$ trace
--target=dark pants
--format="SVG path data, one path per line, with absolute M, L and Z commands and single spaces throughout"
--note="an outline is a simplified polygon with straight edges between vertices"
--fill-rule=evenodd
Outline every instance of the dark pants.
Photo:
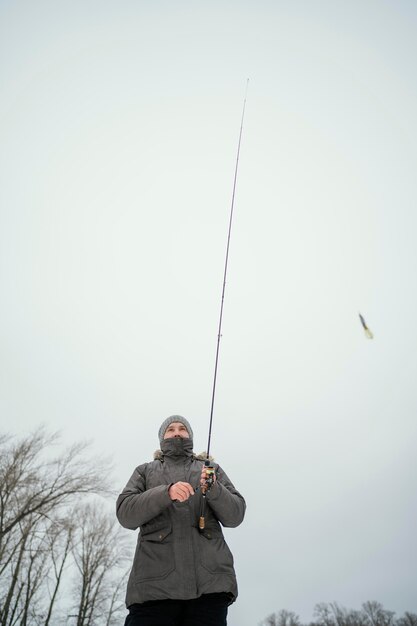
M 129 614 L 126 619 L 125 626 L 226 626 L 227 622 L 226 619 L 230 598 L 229 594 L 223 593 L 204 594 L 198 598 L 190 600 L 172 600 L 150 601 L 139 604 L 134 604 L 129 607 Z

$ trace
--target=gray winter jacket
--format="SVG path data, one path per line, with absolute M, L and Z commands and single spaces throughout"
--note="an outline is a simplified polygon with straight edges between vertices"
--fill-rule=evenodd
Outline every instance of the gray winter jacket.
M 189 482 L 195 488 L 199 485 L 202 462 L 192 453 L 192 439 L 174 438 L 164 440 L 155 461 L 138 466 L 117 501 L 117 517 L 122 526 L 134 530 L 140 528 L 134 560 L 127 587 L 126 606 L 151 600 L 172 599 L 191 599 L 207 593 L 228 592 L 232 602 L 237 596 L 237 587 L 232 555 L 225 541 L 221 527 L 236 527 L 242 522 L 246 506 L 244 500 L 221 468 L 214 463 L 217 479 L 206 495 L 205 528 L 203 532 L 198 529 L 202 495 L 200 489 L 185 502 L 172 502 L 168 493 L 170 485 L 179 481 Z

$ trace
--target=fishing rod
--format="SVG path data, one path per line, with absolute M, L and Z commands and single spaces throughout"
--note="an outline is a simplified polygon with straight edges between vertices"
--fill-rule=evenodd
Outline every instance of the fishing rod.
M 234 208 L 239 161 L 242 135 L 249 79 L 247 79 L 241 119 L 233 183 L 228 229 L 226 250 L 224 266 L 222 289 L 216 348 L 214 372 L 212 390 L 209 427 L 207 448 L 205 464 L 206 476 L 206 482 L 202 487 L 202 506 L 199 524 L 200 531 L 205 528 L 205 521 L 204 517 L 206 493 L 210 488 L 214 481 L 214 467 L 211 466 L 209 453 L 210 448 L 214 409 L 220 346 L 224 303 L 229 254 Z

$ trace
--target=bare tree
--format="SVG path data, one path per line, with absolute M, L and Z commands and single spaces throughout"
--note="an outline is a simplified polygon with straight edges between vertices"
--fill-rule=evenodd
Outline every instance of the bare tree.
M 45 429 L 41 428 L 16 443 L 8 438 L 4 438 L 0 450 L 0 562 L 1 564 L 5 538 L 25 517 L 36 515 L 48 515 L 50 511 L 66 503 L 76 495 L 101 492 L 107 488 L 105 477 L 108 472 L 103 472 L 105 463 L 96 459 L 92 461 L 84 454 L 89 444 L 80 443 L 70 446 L 55 458 L 45 458 L 44 450 L 57 444 L 58 436 L 46 434 Z
M 121 587 L 126 577 L 126 563 L 128 558 L 127 547 L 127 537 L 117 522 L 114 515 L 107 512 L 96 503 L 88 503 L 79 509 L 77 517 L 77 524 L 78 532 L 74 535 L 73 546 L 73 555 L 78 571 L 74 592 L 77 599 L 77 626 L 92 626 L 104 623 L 108 626 L 112 625 L 117 614 L 123 605 L 120 599 Z
M 314 615 L 317 620 L 313 623 L 319 626 L 337 626 L 337 621 L 331 604 L 325 603 L 318 603 L 314 609 Z
M 415 613 L 407 612 L 400 618 L 396 619 L 394 612 L 385 609 L 381 603 L 374 601 L 368 601 L 362 605 L 361 610 L 355 610 L 347 609 L 335 602 L 331 603 L 320 603 L 315 606 L 314 610 L 314 614 L 316 621 L 311 622 L 308 626 L 417 626 L 417 616 Z M 289 611 L 283 610 L 279 612 L 271 614 L 262 621 L 258 626 L 302 626 L 297 615 Z
M 44 428 L 40 428 L 32 434 L 18 440 L 10 436 L 0 435 L 0 626 L 25 626 L 39 624 L 49 626 L 53 609 L 62 577 L 63 569 L 69 553 L 69 527 L 62 523 L 60 530 L 57 525 L 60 513 L 65 520 L 66 510 L 76 496 L 107 491 L 105 462 L 92 459 L 86 452 L 87 444 L 77 444 L 66 448 L 53 458 L 50 451 L 58 446 L 58 436 L 47 434 Z M 67 539 L 62 539 L 66 533 Z
M 346 626 L 364 626 L 364 623 L 363 612 L 359 610 L 350 610 L 346 612 L 345 620 Z
M 395 613 L 391 611 L 386 610 L 380 602 L 374 601 L 367 601 L 362 606 L 362 612 L 364 616 L 367 623 L 371 626 L 392 626 L 395 621 L 394 617 Z
M 130 565 L 129 568 L 122 573 L 119 577 L 114 580 L 115 584 L 108 602 L 107 613 L 106 615 L 105 626 L 114 626 L 120 622 L 119 616 L 122 610 L 125 610 L 125 604 L 124 599 L 128 576 L 130 572 Z
M 0 622 L 2 626 L 14 625 L 16 619 L 20 617 L 22 613 L 25 600 L 24 593 L 26 583 L 21 574 L 26 570 L 27 562 L 27 553 L 29 549 L 32 527 L 30 518 L 19 525 L 19 534 L 16 538 L 17 533 L 14 533 L 15 543 L 7 559 L 9 568 L 3 568 L 2 579 L 2 588 L 0 616 Z
M 43 624 L 43 626 L 49 626 L 51 621 L 53 610 L 55 606 L 59 590 L 63 577 L 65 565 L 70 554 L 71 547 L 74 530 L 74 525 L 71 518 L 67 519 L 57 519 L 52 526 L 51 531 L 48 535 L 50 560 L 51 568 L 48 574 L 47 584 L 49 599 Z

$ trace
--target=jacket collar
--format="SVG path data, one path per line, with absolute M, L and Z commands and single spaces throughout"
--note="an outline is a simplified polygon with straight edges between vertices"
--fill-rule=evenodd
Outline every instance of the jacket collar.
M 162 449 L 159 449 L 155 451 L 153 456 L 154 460 L 158 460 L 163 462 L 165 456 L 175 456 L 167 453 L 165 447 L 165 442 L 170 441 L 165 439 L 162 445 Z M 204 462 L 207 458 L 207 453 L 203 452 L 196 454 L 192 452 L 191 454 L 185 454 L 182 456 L 191 456 L 193 460 L 196 460 Z M 210 461 L 214 461 L 214 459 L 210 454 L 209 459 Z M 192 451 L 192 445 L 191 448 Z

